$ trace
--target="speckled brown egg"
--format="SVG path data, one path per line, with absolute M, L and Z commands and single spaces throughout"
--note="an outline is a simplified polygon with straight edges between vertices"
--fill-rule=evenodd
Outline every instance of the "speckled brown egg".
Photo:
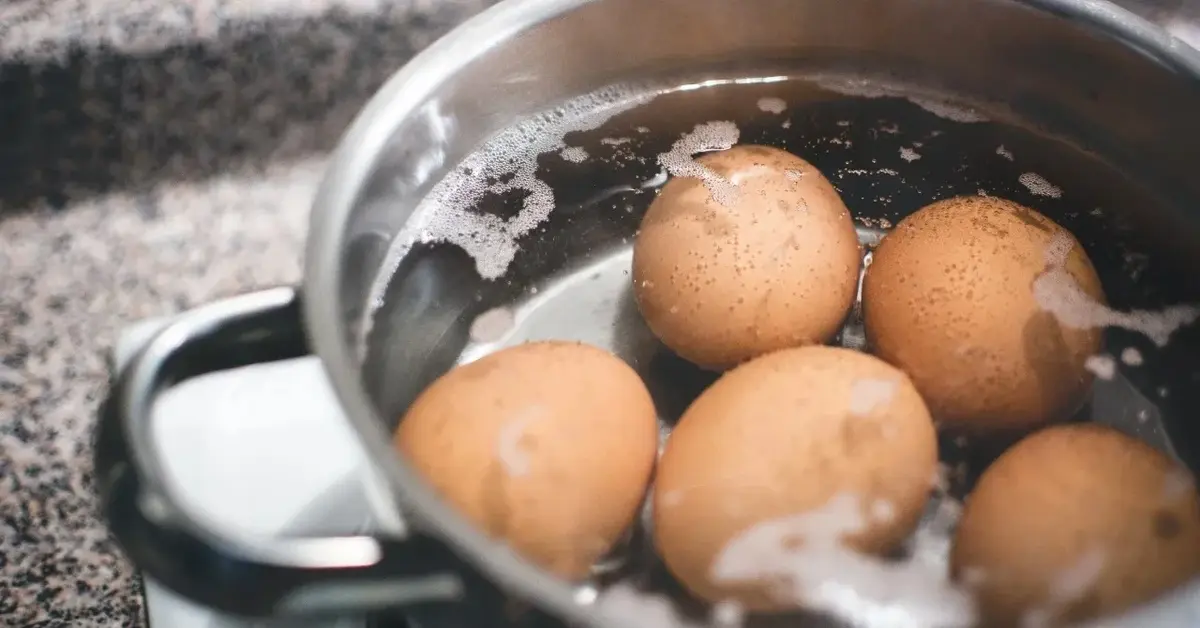
M 809 162 L 777 148 L 747 145 L 704 155 L 696 160 L 711 175 L 705 178 L 675 177 L 664 186 L 645 215 L 634 245 L 633 276 L 637 304 L 652 331 L 674 352 L 700 366 L 720 370 L 773 350 L 828 341 L 838 330 L 854 299 L 861 258 L 859 245 L 849 211 L 829 181 Z
M 1116 613 L 1150 600 L 1200 573 L 1200 505 L 1191 474 L 1158 450 L 1108 427 L 1095 424 L 1071 424 L 1047 428 L 1029 436 L 1008 450 L 985 471 L 966 503 L 952 550 L 952 574 L 975 591 L 984 625 L 997 628 L 1065 625 Z
M 406 413 L 395 434 L 395 447 L 449 504 L 491 536 L 505 542 L 526 559 L 566 578 L 586 576 L 592 564 L 611 548 L 638 514 L 657 454 L 658 431 L 654 403 L 638 375 L 620 359 L 604 350 L 580 343 L 547 341 L 510 347 L 449 371 L 425 390 Z
M 1101 330 L 1068 326 L 1038 304 L 1033 291 L 1036 279 L 1058 262 L 1080 290 L 1098 303 L 1105 301 L 1100 281 L 1084 250 L 1069 232 L 1042 214 L 1015 203 L 994 197 L 974 196 L 938 201 L 905 218 L 879 244 L 864 277 L 863 306 L 867 339 L 878 356 L 908 372 L 938 421 L 953 427 L 984 431 L 1022 430 L 1069 416 L 1079 405 L 1092 380 L 1084 362 L 1100 348 Z
M 749 556 L 732 556 L 734 541 L 797 523 L 797 517 L 816 516 L 827 533 L 830 513 L 816 514 L 841 502 L 843 512 L 830 541 L 860 552 L 879 554 L 893 550 L 915 527 L 927 502 L 937 463 L 936 433 L 929 413 L 905 373 L 869 355 L 841 348 L 813 346 L 771 352 L 728 371 L 690 405 L 672 433 L 659 464 L 653 496 L 654 541 L 667 567 L 690 592 L 709 601 L 734 600 L 753 610 L 778 610 L 796 606 L 796 599 L 773 593 L 774 575 L 731 578 L 718 564 L 742 563 L 737 569 L 756 568 L 750 561 L 786 555 L 793 545 L 817 541 L 800 529 L 792 529 L 783 538 L 753 540 Z

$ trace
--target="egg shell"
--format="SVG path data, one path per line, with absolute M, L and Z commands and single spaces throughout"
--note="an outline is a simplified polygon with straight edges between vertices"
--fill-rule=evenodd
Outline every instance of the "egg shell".
M 546 341 L 507 348 L 451 370 L 426 389 L 405 414 L 394 436 L 395 447 L 449 504 L 491 536 L 507 542 L 518 554 L 562 577 L 579 578 L 616 543 L 641 509 L 657 453 L 658 433 L 656 412 L 651 396 L 635 371 L 614 355 L 586 344 Z
M 1068 242 L 1071 248 L 1064 269 L 1087 295 L 1101 304 L 1105 299 L 1099 278 L 1085 252 L 1071 234 L 1048 218 L 1016 203 L 993 197 L 971 196 L 938 201 L 905 218 L 880 242 L 866 271 L 863 286 L 863 311 L 867 338 L 874 353 L 908 373 L 939 422 L 973 431 L 1020 431 L 1068 416 L 1077 409 L 1093 379 L 1084 362 L 1100 348 L 1101 330 L 1068 327 L 1037 304 L 1032 284 L 1046 269 L 1052 243 Z
M 985 626 L 1000 628 L 1027 625 L 1054 626 L 1079 622 L 1115 613 L 1151 599 L 1200 572 L 1200 503 L 1190 473 L 1153 447 L 1113 429 L 1096 424 L 1071 424 L 1046 428 L 1021 440 L 986 469 L 966 502 L 951 554 L 953 576 L 974 588 Z
M 726 373 L 690 405 L 670 436 L 658 468 L 653 497 L 654 541 L 669 570 L 694 594 L 709 601 L 734 600 L 753 610 L 777 610 L 795 606 L 795 600 L 781 600 L 768 591 L 769 581 L 731 584 L 714 579 L 713 562 L 732 540 L 764 522 L 814 512 L 843 494 L 856 497 L 867 523 L 860 532 L 837 535 L 846 547 L 873 554 L 890 552 L 914 530 L 928 499 L 937 463 L 936 433 L 928 410 L 904 373 L 869 355 L 845 349 L 813 346 L 779 351 L 754 359 Z
M 675 353 L 705 368 L 720 370 L 773 350 L 827 341 L 838 331 L 855 297 L 861 254 L 851 215 L 830 182 L 810 163 L 785 151 L 763 146 L 745 145 L 701 156 L 696 162 L 737 187 L 735 197 L 723 205 L 700 178 L 674 177 L 662 189 L 644 217 L 634 245 L 632 273 L 637 304 L 652 331 Z

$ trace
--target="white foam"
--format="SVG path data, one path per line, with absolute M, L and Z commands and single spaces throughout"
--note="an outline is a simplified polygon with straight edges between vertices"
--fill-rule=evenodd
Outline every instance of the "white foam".
M 893 169 L 887 168 L 882 168 L 873 170 L 858 168 L 851 168 L 840 171 L 842 173 L 856 175 L 868 175 L 883 174 L 893 176 L 898 176 L 899 172 Z
M 1144 362 L 1143 356 L 1139 350 L 1133 347 L 1126 347 L 1121 354 L 1121 361 L 1128 366 L 1141 366 Z
M 1175 305 L 1160 311 L 1136 310 L 1125 312 L 1116 311 L 1095 300 L 1082 289 L 1065 269 L 1067 258 L 1074 244 L 1073 239 L 1064 233 L 1058 233 L 1051 241 L 1046 252 L 1047 269 L 1035 279 L 1032 288 L 1034 299 L 1042 309 L 1054 315 L 1061 325 L 1078 329 L 1117 327 L 1145 335 L 1161 347 L 1167 345 L 1172 334 L 1178 329 L 1193 322 L 1200 317 L 1200 307 L 1193 305 Z
M 632 138 L 624 137 L 617 137 L 615 138 L 603 138 L 600 140 L 601 144 L 615 146 L 619 146 L 630 142 Z
M 496 307 L 481 314 L 473 321 L 469 331 L 469 336 L 472 341 L 479 343 L 491 343 L 499 341 L 512 329 L 515 322 L 515 317 L 513 311 L 504 307 Z
M 907 162 L 911 162 L 916 160 L 921 159 L 921 155 L 911 148 L 906 147 L 902 147 L 899 149 L 900 153 L 900 157 Z
M 876 521 L 883 523 L 889 523 L 894 520 L 896 514 L 894 505 L 889 501 L 880 499 L 873 502 L 871 506 L 871 517 Z
M 762 97 L 757 102 L 757 106 L 761 111 L 777 115 L 783 113 L 787 108 L 787 103 L 783 99 L 775 97 Z
M 583 147 L 567 147 L 562 149 L 559 153 L 562 159 L 569 162 L 576 163 L 581 163 L 585 161 L 589 158 L 588 152 Z
M 995 150 L 996 154 L 1010 161 L 1014 161 L 1014 154 L 1003 145 L 1001 145 Z
M 918 106 L 939 117 L 949 120 L 962 123 L 971 123 L 986 122 L 989 118 L 973 108 L 929 97 L 908 96 L 909 100 Z
M 1195 480 L 1191 473 L 1184 469 L 1180 468 L 1175 468 L 1166 474 L 1163 489 L 1163 497 L 1164 501 L 1171 503 L 1175 502 L 1191 493 L 1195 490 Z
M 863 531 L 866 526 L 859 498 L 839 493 L 822 507 L 808 512 L 760 522 L 733 538 L 716 557 L 711 572 L 714 581 L 734 585 L 750 583 L 770 585 L 772 594 L 785 603 L 794 603 L 841 618 L 852 624 L 877 628 L 958 628 L 974 624 L 975 612 L 970 596 L 948 581 L 946 571 L 918 561 L 891 561 L 862 554 L 844 547 L 841 542 L 842 536 Z
M 1063 267 L 1068 262 L 1069 256 L 1075 245 L 1074 237 L 1064 231 L 1056 231 L 1052 236 L 1050 241 L 1044 253 L 1044 258 L 1045 262 L 1048 267 Z
M 903 98 L 934 115 L 954 122 L 965 123 L 975 123 L 989 121 L 988 117 L 976 109 L 967 105 L 952 102 L 948 97 L 940 94 L 920 93 L 909 87 L 864 78 L 835 75 L 814 77 L 814 82 L 821 88 L 843 95 L 867 98 Z
M 743 625 L 745 614 L 745 610 L 739 603 L 732 601 L 721 601 L 714 605 L 711 614 L 713 624 L 720 628 L 736 628 Z
M 615 625 L 654 628 L 699 628 L 697 625 L 687 620 L 676 607 L 671 597 L 661 594 L 649 594 L 640 591 L 628 583 L 617 583 L 604 590 L 598 598 L 596 608 L 599 613 L 606 616 Z
M 784 172 L 785 177 L 790 181 L 795 182 L 800 181 L 803 177 L 803 171 L 796 169 L 785 169 Z
M 1117 367 L 1115 359 L 1111 356 L 1102 354 L 1090 356 L 1085 360 L 1085 368 L 1099 378 L 1103 380 L 1111 380 L 1115 376 Z
M 897 381 L 891 379 L 859 378 L 852 383 L 848 410 L 851 415 L 858 416 L 867 416 L 879 406 L 885 406 L 890 403 L 894 396 L 898 385 Z
M 1033 195 L 1052 198 L 1061 198 L 1063 193 L 1061 189 L 1048 182 L 1046 179 L 1036 173 L 1030 172 L 1020 174 L 1018 181 L 1028 189 Z
M 531 421 L 527 418 L 522 418 L 510 422 L 502 427 L 497 438 L 497 456 L 508 474 L 513 477 L 520 477 L 529 473 L 531 465 L 528 455 L 521 447 L 521 441 L 524 436 L 526 428 Z
M 716 172 L 694 160 L 693 155 L 704 152 L 727 150 L 736 144 L 741 134 L 735 123 L 728 121 L 713 121 L 698 125 L 674 143 L 669 151 L 658 156 L 658 163 L 672 175 L 678 177 L 691 177 L 700 179 L 708 189 L 712 199 L 723 205 L 729 205 L 736 201 L 738 192 L 736 184 L 720 176 Z
M 1064 602 L 1071 602 L 1076 600 L 1086 593 L 1095 583 L 1101 574 L 1107 559 L 1105 550 L 1098 548 L 1092 548 L 1083 555 L 1070 567 L 1059 573 L 1051 584 L 1051 594 L 1054 599 Z
M 533 116 L 504 129 L 487 141 L 437 184 L 415 209 L 411 220 L 396 238 L 371 292 L 371 307 L 378 307 L 387 284 L 403 256 L 417 243 L 447 242 L 460 247 L 475 260 L 477 272 L 485 279 L 496 279 L 506 272 L 518 250 L 517 240 L 547 220 L 555 205 L 553 189 L 537 177 L 537 156 L 567 149 L 562 140 L 566 133 L 596 129 L 616 115 L 653 99 L 657 93 L 627 86 L 612 86 L 575 99 L 556 109 Z M 486 194 L 502 194 L 520 190 L 527 193 L 517 214 L 507 219 L 474 211 Z
M 1161 311 L 1135 310 L 1128 312 L 1117 311 L 1095 301 L 1078 286 L 1073 277 L 1062 268 L 1055 268 L 1045 272 L 1034 281 L 1033 292 L 1036 301 L 1042 309 L 1051 313 L 1065 326 L 1078 329 L 1117 327 L 1144 334 L 1159 346 L 1166 346 L 1170 337 L 1176 330 L 1193 322 L 1200 316 L 1200 307 L 1192 305 L 1178 305 L 1169 307 Z
M 1107 559 L 1106 552 L 1101 548 L 1092 548 L 1087 551 L 1069 567 L 1056 574 L 1049 586 L 1048 597 L 1044 605 L 1026 612 L 1021 621 L 1022 628 L 1042 628 L 1050 625 L 1053 618 L 1070 605 L 1084 596 L 1095 584 L 1103 572 Z
M 923 563 L 931 570 L 938 573 L 948 573 L 950 566 L 951 540 L 962 514 L 962 504 L 948 493 L 950 478 L 946 476 L 940 484 L 934 487 L 936 504 L 933 511 L 914 533 L 910 547 L 911 560 Z M 961 478 L 965 471 L 960 469 L 952 472 Z

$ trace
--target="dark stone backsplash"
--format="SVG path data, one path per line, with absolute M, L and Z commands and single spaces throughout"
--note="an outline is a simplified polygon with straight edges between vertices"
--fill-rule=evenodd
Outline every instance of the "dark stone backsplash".
M 0 64 L 0 212 L 45 205 L 59 208 L 86 197 L 116 190 L 140 190 L 164 180 L 200 180 L 226 170 L 329 151 L 362 105 L 383 82 L 417 52 L 468 15 L 493 2 L 488 0 L 447 0 L 443 9 L 415 13 L 405 2 L 373 15 L 334 9 L 326 15 L 231 25 L 216 39 L 179 44 L 153 52 L 132 54 L 109 47 L 71 50 L 54 59 L 22 59 Z

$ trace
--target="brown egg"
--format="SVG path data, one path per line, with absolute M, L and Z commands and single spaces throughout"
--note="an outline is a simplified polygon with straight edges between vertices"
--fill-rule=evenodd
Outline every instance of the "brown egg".
M 1200 572 L 1200 503 L 1190 473 L 1157 450 L 1113 429 L 1095 424 L 1073 424 L 1050 427 L 1029 436 L 1008 450 L 984 472 L 973 492 L 968 497 L 952 550 L 953 576 L 975 589 L 984 623 L 988 627 L 1049 626 L 1069 624 L 1125 610 L 1165 592 Z
M 668 182 L 648 209 L 635 242 L 632 268 L 637 304 L 652 331 L 674 352 L 702 367 L 720 370 L 773 350 L 828 341 L 837 332 L 854 300 L 861 257 L 852 217 L 834 188 L 813 165 L 789 153 L 773 148 L 749 145 L 704 155 L 696 161 L 720 178 L 715 182 L 680 176 Z M 714 198 L 711 185 L 725 186 L 721 194 Z
M 395 434 L 394 445 L 447 502 L 493 537 L 503 540 L 526 559 L 564 577 L 577 578 L 587 574 L 591 565 L 616 543 L 640 510 L 657 452 L 658 431 L 654 403 L 638 375 L 620 359 L 600 349 L 585 344 L 550 341 L 510 347 L 449 371 L 425 390 L 406 413 Z
M 901 221 L 880 243 L 864 276 L 863 301 L 866 335 L 876 355 L 908 372 L 937 420 L 954 427 L 986 431 L 1022 430 L 1067 417 L 1078 407 L 1092 380 L 1084 361 L 1100 349 L 1101 331 L 1068 327 L 1038 305 L 1033 293 L 1033 283 L 1046 269 L 1056 247 L 1069 247 L 1064 269 L 1085 293 L 1098 302 L 1105 300 L 1101 284 L 1084 250 L 1070 233 L 1046 217 L 1026 207 L 999 198 L 976 196 L 954 198 L 931 204 Z
M 796 600 L 776 595 L 771 577 L 730 582 L 717 573 L 716 563 L 735 539 L 770 526 L 819 512 L 845 497 L 853 499 L 850 520 L 833 532 L 831 542 L 871 554 L 890 552 L 913 530 L 927 501 L 937 464 L 936 434 L 929 413 L 905 374 L 874 357 L 846 349 L 815 346 L 779 351 L 754 359 L 726 373 L 688 408 L 669 439 L 659 465 L 653 497 L 654 541 L 669 570 L 694 594 L 711 601 L 733 599 L 753 610 L 776 610 L 796 606 Z M 800 530 L 772 542 L 787 545 L 814 540 Z M 787 551 L 788 547 L 765 548 L 768 554 Z

